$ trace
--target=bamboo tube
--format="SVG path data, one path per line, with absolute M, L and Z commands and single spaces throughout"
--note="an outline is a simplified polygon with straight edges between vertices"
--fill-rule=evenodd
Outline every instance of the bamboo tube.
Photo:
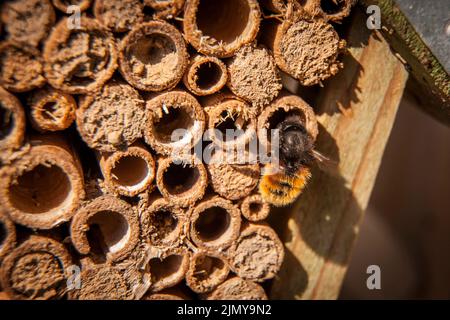
M 36 47 L 43 40 L 47 37 L 49 32 L 53 26 L 56 18 L 54 8 L 49 0 L 16 0 L 14 1 L 6 1 L 2 4 L 0 9 L 1 15 L 1 20 L 7 32 L 9 40 L 27 44 Z
M 154 293 L 174 286 L 181 282 L 185 277 L 189 265 L 190 253 L 185 247 L 173 247 L 166 249 L 160 249 L 152 248 L 149 257 L 148 265 L 151 278 L 151 286 L 149 290 L 150 293 Z
M 105 265 L 90 265 L 83 269 L 80 275 L 80 282 L 81 286 L 79 289 L 75 288 L 69 292 L 69 300 L 126 300 L 131 299 L 131 294 L 127 286 L 126 282 L 122 273 L 113 266 Z
M 262 41 L 273 51 L 275 60 L 278 67 L 283 71 L 299 81 L 304 86 L 309 86 L 320 84 L 325 80 L 334 75 L 343 67 L 342 63 L 338 61 L 339 54 L 344 51 L 346 45 L 345 42 L 340 40 L 339 36 L 332 26 L 323 19 L 315 19 L 309 18 L 305 12 L 299 11 L 294 14 L 288 15 L 286 19 L 281 23 L 274 22 L 274 19 L 264 25 Z
M 154 199 L 151 204 L 140 212 L 140 221 L 142 233 L 142 237 L 152 246 L 156 247 L 165 248 L 181 245 L 186 236 L 187 228 L 187 218 L 184 211 L 170 202 L 163 198 Z
M 125 32 L 132 29 L 136 25 L 144 21 L 143 5 L 140 0 L 96 0 L 94 6 L 94 14 L 97 20 L 103 25 L 114 32 Z
M 317 139 L 318 131 L 318 125 L 314 111 L 304 100 L 297 96 L 284 93 L 267 107 L 258 117 L 258 136 L 260 144 L 269 150 L 271 147 L 271 130 L 273 130 L 288 117 L 296 117 L 303 125 L 313 140 Z
M 216 150 L 207 166 L 210 179 L 210 183 L 214 191 L 223 197 L 230 200 L 239 200 L 251 194 L 258 184 L 260 177 L 260 167 L 258 163 L 252 162 L 248 153 L 244 153 L 243 157 L 239 159 L 240 161 L 245 160 L 245 162 L 237 162 L 239 157 L 236 155 L 230 155 L 227 151 Z
M 106 186 L 113 194 L 131 197 L 135 196 L 144 191 L 152 189 L 155 176 L 155 171 L 156 165 L 152 155 L 142 144 L 135 144 L 122 151 L 117 151 L 113 153 L 105 153 L 101 155 L 100 162 L 100 167 L 104 177 Z
M 229 269 L 228 262 L 222 254 L 200 250 L 192 255 L 186 277 L 186 283 L 195 293 L 206 293 L 213 290 L 227 279 L 230 270 Z
M 135 26 L 121 42 L 119 51 L 120 71 L 124 78 L 132 85 L 136 88 L 145 91 L 160 91 L 174 88 L 182 78 L 189 62 L 186 46 L 182 35 L 175 27 L 168 23 L 163 21 L 151 21 Z
M 138 139 L 142 137 L 142 132 L 145 121 L 145 104 L 138 92 L 128 84 L 116 81 L 111 81 L 95 94 L 87 96 L 81 101 L 79 108 L 76 113 L 77 128 L 82 138 L 88 146 L 99 151 L 106 152 L 112 152 L 125 149 L 132 144 Z
M 0 266 L 4 257 L 8 255 L 13 249 L 16 245 L 16 229 L 14 224 L 6 214 L 0 210 Z
M 154 17 L 160 19 L 171 19 L 179 15 L 183 9 L 186 0 L 163 0 L 165 1 L 157 0 L 144 0 L 144 5 L 150 7 L 155 10 Z
M 72 242 L 76 250 L 81 254 L 90 256 L 94 261 L 103 262 L 116 262 L 124 259 L 128 257 L 136 246 L 139 238 L 139 220 L 136 210 L 126 202 L 110 195 L 105 195 L 91 200 L 86 204 L 79 208 L 72 220 L 70 230 Z
M 230 249 L 228 253 L 230 257 L 231 269 L 239 276 L 244 279 L 259 282 L 271 279 L 276 276 L 284 259 L 284 249 L 283 244 L 279 239 L 275 231 L 267 225 L 249 224 L 244 226 L 238 239 Z
M 253 282 L 244 280 L 244 279 L 237 277 L 232 277 L 220 285 L 212 292 L 207 296 L 207 300 L 268 300 L 267 296 L 263 288 L 259 285 Z
M 45 63 L 45 71 L 46 77 L 50 84 L 55 88 L 71 94 L 86 94 L 100 89 L 113 75 L 117 67 L 117 57 L 118 55 L 114 38 L 111 32 L 104 27 L 96 20 L 82 16 L 79 27 L 73 28 L 71 22 L 66 18 L 61 19 L 58 24 L 54 27 L 49 37 L 45 43 L 43 55 Z
M 303 6 L 305 10 L 311 15 L 315 17 L 319 17 L 323 18 L 328 21 L 336 22 L 340 22 L 349 15 L 352 7 L 356 2 L 356 0 L 306 0 Z
M 75 111 L 77 107 L 76 101 L 71 95 L 63 93 L 64 92 L 48 87 L 47 88 L 34 92 L 29 99 L 30 111 L 30 120 L 33 127 L 37 130 L 42 132 L 49 131 L 58 131 L 67 129 L 75 119 Z
M 40 52 L 35 48 L 27 45 L 10 42 L 4 42 L 0 44 L 0 85 L 6 89 L 13 92 L 26 92 L 43 86 L 46 82 L 46 80 L 43 75 L 43 69 L 42 60 L 40 56 Z
M 277 97 L 282 87 L 281 78 L 276 65 L 275 60 L 270 52 L 264 46 L 249 45 L 245 45 L 238 50 L 236 54 L 228 64 L 228 71 L 229 75 L 228 84 L 228 88 L 237 96 L 252 104 L 258 111 L 264 106 L 270 103 L 273 99 Z
M 1 155 L 0 158 L 2 158 L 6 150 L 18 149 L 23 143 L 25 132 L 25 125 L 26 121 L 25 117 L 25 113 L 21 103 L 16 97 L 0 87 L 0 137 L 0 151 Z
M 158 153 L 164 155 L 177 155 L 182 153 L 187 150 L 191 150 L 194 146 L 202 137 L 205 126 L 205 115 L 201 106 L 196 99 L 196 98 L 186 92 L 179 90 L 172 91 L 158 94 L 147 102 L 147 123 L 144 129 L 144 137 L 146 142 Z M 181 139 L 176 139 L 172 136 L 177 129 L 187 130 L 185 134 Z
M 250 43 L 254 41 L 259 30 L 261 12 L 257 0 L 235 0 L 221 1 L 199 0 L 188 0 L 185 7 L 183 25 L 184 33 L 187 41 L 200 53 L 219 57 L 231 57 L 242 45 Z
M 241 224 L 241 216 L 238 207 L 230 201 L 217 196 L 205 199 L 195 206 L 190 215 L 190 228 L 189 233 L 191 239 L 197 247 L 207 250 L 222 250 L 228 247 L 238 238 Z
M 38 236 L 32 236 L 15 249 L 5 258 L 0 268 L 0 278 L 3 289 L 12 299 L 46 299 L 57 298 L 63 296 L 66 290 L 66 280 L 69 275 L 67 270 L 71 263 L 71 258 L 64 246 L 60 243 L 49 238 Z
M 193 93 L 199 96 L 204 96 L 216 93 L 222 89 L 226 83 L 228 78 L 227 69 L 225 65 L 222 61 L 215 57 L 199 55 L 197 54 L 192 58 L 187 70 L 183 77 L 183 81 L 186 87 Z
M 255 116 L 256 112 L 245 102 L 231 94 L 225 93 L 219 93 L 219 94 L 206 98 L 203 105 L 208 117 L 208 121 L 209 137 L 213 143 L 223 149 L 231 150 L 238 148 L 242 148 L 246 145 L 255 137 L 256 129 L 256 120 Z M 226 130 L 234 130 L 230 132 Z
M 65 13 L 69 13 L 68 10 L 70 6 L 77 6 L 81 12 L 86 10 L 90 7 L 92 0 L 52 0 L 54 6 L 58 9 Z
M 202 163 L 182 164 L 175 163 L 173 158 L 169 157 L 167 158 L 160 158 L 158 161 L 158 166 L 156 180 L 157 187 L 164 198 L 172 204 L 181 207 L 188 207 L 193 205 L 204 196 L 208 181 L 207 172 L 205 167 Z
M 70 220 L 85 194 L 82 169 L 77 156 L 68 144 L 60 137 L 56 135 L 48 135 L 44 136 L 38 136 L 30 141 L 31 148 L 13 163 L 2 168 L 2 183 L 0 187 L 0 204 L 11 218 L 15 222 L 30 228 L 45 229 L 50 229 Z
M 249 196 L 245 197 L 241 204 L 241 212 L 244 217 L 249 221 L 254 222 L 265 220 L 268 216 L 270 212 L 270 204 L 263 200 L 260 194 L 256 193 Z

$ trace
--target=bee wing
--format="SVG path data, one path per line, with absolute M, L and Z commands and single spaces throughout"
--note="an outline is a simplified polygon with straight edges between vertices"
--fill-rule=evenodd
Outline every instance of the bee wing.
M 330 159 L 322 154 L 316 150 L 313 149 L 311 153 L 311 154 L 319 168 L 321 170 L 330 174 L 335 175 L 339 175 L 338 162 Z

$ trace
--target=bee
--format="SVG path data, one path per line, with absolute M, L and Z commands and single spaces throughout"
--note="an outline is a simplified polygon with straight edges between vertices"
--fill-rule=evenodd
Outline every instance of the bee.
M 314 149 L 314 140 L 308 133 L 298 116 L 289 116 L 276 127 L 279 135 L 279 165 L 277 166 L 271 163 L 265 165 L 264 172 L 259 184 L 259 190 L 261 195 L 265 201 L 278 207 L 286 206 L 294 202 L 302 192 L 311 177 L 311 172 L 310 167 L 315 162 L 321 164 L 330 165 L 331 161 Z

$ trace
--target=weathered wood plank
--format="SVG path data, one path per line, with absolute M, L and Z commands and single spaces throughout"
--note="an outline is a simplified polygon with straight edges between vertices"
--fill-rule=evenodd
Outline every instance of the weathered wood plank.
M 346 66 L 343 72 L 328 82 L 320 92 L 316 107 L 321 128 L 316 148 L 326 155 L 339 162 L 339 173 L 334 175 L 313 168 L 313 177 L 307 189 L 295 205 L 286 212 L 274 213 L 278 231 L 281 233 L 287 249 L 286 259 L 278 278 L 274 280 L 271 289 L 271 297 L 277 299 L 332 299 L 337 297 L 344 277 L 353 244 L 356 238 L 363 213 L 367 206 L 381 160 L 408 77 L 407 73 L 403 65 L 390 50 L 386 41 L 369 32 L 365 26 L 365 19 L 362 14 L 354 15 L 349 37 L 350 54 L 343 60 Z

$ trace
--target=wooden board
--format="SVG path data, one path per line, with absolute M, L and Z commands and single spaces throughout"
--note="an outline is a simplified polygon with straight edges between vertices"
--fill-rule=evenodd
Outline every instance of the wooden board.
M 367 206 L 384 151 L 408 77 L 405 67 L 392 53 L 387 42 L 375 34 L 370 34 L 365 25 L 365 16 L 360 12 L 353 16 L 348 38 L 351 53 L 344 58 L 345 69 L 334 78 L 327 82 L 319 94 L 315 107 L 321 125 L 317 148 L 320 152 L 339 162 L 339 173 L 332 174 L 313 169 L 313 177 L 307 189 L 292 208 L 272 213 L 272 219 L 286 246 L 286 258 L 279 276 L 272 283 L 270 294 L 273 299 L 334 299 L 338 296 L 363 214 Z

